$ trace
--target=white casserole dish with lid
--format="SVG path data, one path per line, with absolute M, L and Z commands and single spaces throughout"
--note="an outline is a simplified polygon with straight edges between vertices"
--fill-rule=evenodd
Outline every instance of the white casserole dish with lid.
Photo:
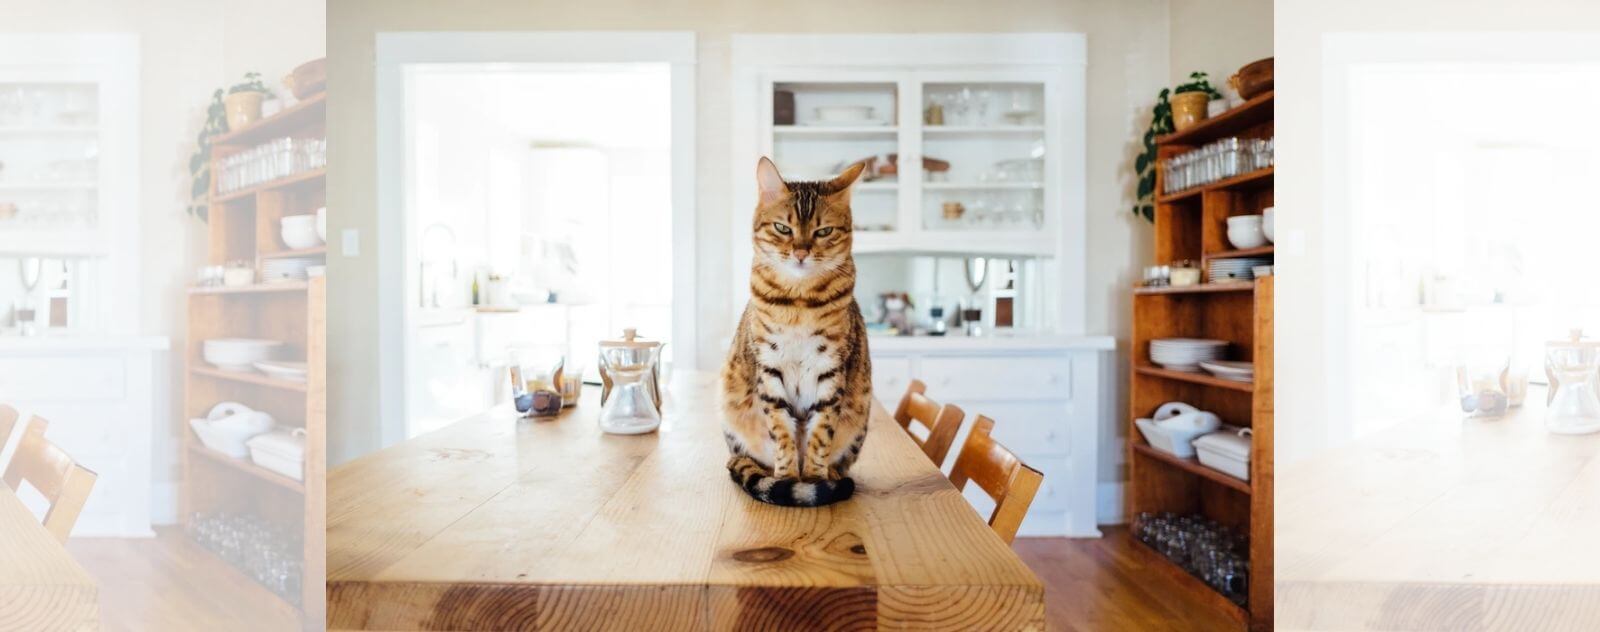
M 1201 464 L 1242 480 L 1249 480 L 1249 466 L 1251 447 L 1251 429 L 1225 426 L 1221 431 L 1203 436 L 1194 440 L 1193 444 Z
M 256 436 L 248 441 L 252 461 L 261 467 L 299 481 L 303 481 L 304 471 L 306 432 L 303 428 L 279 429 Z

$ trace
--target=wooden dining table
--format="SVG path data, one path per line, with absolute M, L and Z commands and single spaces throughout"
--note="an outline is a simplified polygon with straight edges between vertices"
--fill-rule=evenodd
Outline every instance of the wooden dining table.
M 664 390 L 663 423 L 656 433 L 628 436 L 605 434 L 598 427 L 599 389 L 588 385 L 576 406 L 549 420 L 524 419 L 508 407 L 484 412 L 340 466 L 328 473 L 328 629 L 541 630 L 567 629 L 668 630 L 942 629 L 1043 630 L 1044 587 L 882 408 L 875 404 L 863 453 L 852 472 L 858 488 L 852 499 L 824 508 L 786 508 L 757 503 L 730 481 L 713 374 L 678 371 Z
M 1600 435 L 1556 435 L 1545 430 L 1544 387 L 1533 387 L 1524 405 L 1497 419 L 1464 419 L 1458 408 L 1444 409 L 1393 425 L 1337 449 L 1278 467 L 1276 525 L 1276 621 L 1279 630 L 1447 630 L 1461 632 L 1504 630 L 1600 631 Z
M 99 630 L 98 589 L 92 577 L 70 557 L 64 546 L 48 531 L 11 489 L 0 484 L 0 630 L 83 631 Z

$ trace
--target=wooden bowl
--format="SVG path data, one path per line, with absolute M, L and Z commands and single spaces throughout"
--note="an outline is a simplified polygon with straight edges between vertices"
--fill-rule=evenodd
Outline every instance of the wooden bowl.
M 299 65 L 290 75 L 284 79 L 284 83 L 290 90 L 296 99 L 304 99 L 323 91 L 326 86 L 326 71 L 325 58 L 321 58 Z
M 1238 72 L 1230 78 L 1229 82 L 1242 99 L 1248 100 L 1273 89 L 1274 65 L 1274 58 L 1269 57 L 1246 65 L 1240 68 Z

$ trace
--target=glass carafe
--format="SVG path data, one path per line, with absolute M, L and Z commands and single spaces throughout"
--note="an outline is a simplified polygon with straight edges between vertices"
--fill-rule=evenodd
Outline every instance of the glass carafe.
M 1574 330 L 1568 340 L 1547 343 L 1545 356 L 1549 390 L 1546 414 L 1546 427 L 1550 432 L 1562 434 L 1586 434 L 1600 431 L 1600 342 L 1581 339 L 1581 330 Z
M 636 330 L 628 328 L 622 339 L 600 342 L 599 371 L 602 382 L 602 409 L 599 415 L 599 425 L 603 431 L 615 434 L 639 434 L 654 431 L 661 424 L 659 378 L 659 360 L 662 343 L 637 338 Z

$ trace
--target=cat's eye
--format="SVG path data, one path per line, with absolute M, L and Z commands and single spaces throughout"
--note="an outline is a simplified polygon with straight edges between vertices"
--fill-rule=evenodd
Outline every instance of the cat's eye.
M 788 226 L 774 221 L 773 226 L 774 230 L 781 235 L 792 235 L 792 229 Z
M 814 231 L 814 237 L 819 238 L 823 238 L 828 236 L 834 231 L 834 227 L 827 227 Z

